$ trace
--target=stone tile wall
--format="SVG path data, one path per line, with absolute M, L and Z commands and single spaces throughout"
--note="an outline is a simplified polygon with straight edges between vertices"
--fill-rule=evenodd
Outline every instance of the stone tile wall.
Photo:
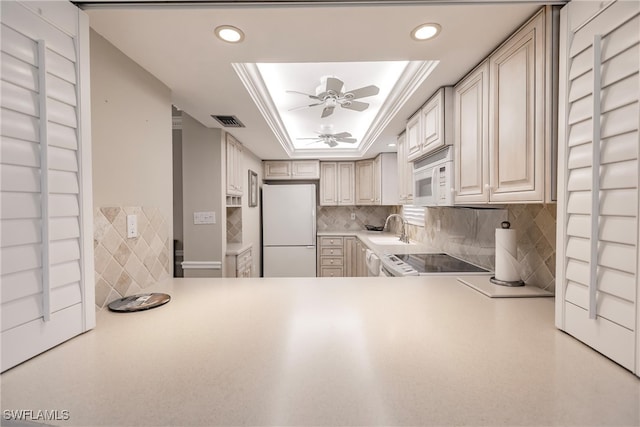
M 555 270 L 556 204 L 533 204 L 529 205 L 509 205 L 502 209 L 444 208 L 425 208 L 425 227 L 409 225 L 408 230 L 410 238 L 433 246 L 438 250 L 491 270 L 495 269 L 495 231 L 503 220 L 508 220 L 516 231 L 518 258 L 520 265 L 520 275 L 527 285 L 537 286 L 551 291 L 555 291 Z M 394 221 L 394 231 L 398 232 L 398 227 Z M 440 231 L 436 230 L 440 221 Z M 397 213 L 401 212 L 401 208 L 397 208 Z
M 241 208 L 235 207 L 227 207 L 226 210 L 227 219 L 226 223 L 227 237 L 227 243 L 242 243 L 242 212 Z
M 94 212 L 94 237 L 95 279 L 96 283 L 95 302 L 98 310 L 107 306 L 110 301 L 141 292 L 148 286 L 171 276 L 173 258 L 171 254 L 172 243 L 169 234 L 169 226 L 159 208 L 135 207 L 101 207 Z M 126 218 L 127 214 L 137 214 L 138 238 L 126 238 Z
M 365 225 L 369 224 L 379 226 L 383 225 L 388 215 L 392 213 L 394 208 L 389 206 L 319 206 L 317 209 L 317 231 L 342 231 L 365 230 Z M 355 213 L 355 220 L 351 219 L 351 213 Z

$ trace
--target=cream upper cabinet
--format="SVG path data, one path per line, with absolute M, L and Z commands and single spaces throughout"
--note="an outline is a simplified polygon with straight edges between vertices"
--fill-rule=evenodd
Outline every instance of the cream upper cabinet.
M 264 180 L 273 179 L 291 179 L 291 161 L 264 161 Z
M 226 194 L 229 196 L 241 196 L 243 188 L 242 184 L 243 180 L 242 172 L 243 160 L 243 151 L 242 146 L 231 134 L 226 134 Z
M 291 179 L 320 179 L 320 166 L 319 161 L 315 160 L 305 160 L 301 161 L 291 161 Z
M 316 180 L 320 178 L 320 164 L 318 160 L 300 160 L 296 161 L 282 160 L 271 160 L 263 162 L 264 172 L 264 180 L 306 180 L 304 179 Z
M 557 81 L 550 52 L 556 51 L 553 47 L 552 27 L 557 25 L 552 9 L 547 7 L 535 15 L 508 40 L 491 54 L 489 58 L 470 73 L 454 88 L 454 118 L 455 204 L 486 203 L 531 203 L 551 201 L 552 169 L 554 158 L 552 144 L 554 139 L 552 97 Z
M 545 74 L 546 48 L 545 15 L 544 10 L 539 13 L 490 56 L 490 88 L 489 105 L 490 115 L 489 130 L 490 198 L 491 202 L 544 202 L 545 148 Z
M 412 176 L 413 164 L 407 161 L 407 145 L 406 132 L 398 136 L 396 144 L 397 149 L 398 179 L 398 186 L 399 204 L 411 204 L 413 198 L 412 195 Z
M 419 111 L 408 120 L 406 127 L 405 135 L 406 145 L 406 153 L 408 160 L 418 157 L 420 153 L 421 133 L 421 115 Z
M 397 153 L 381 153 L 377 158 L 355 162 L 355 205 L 396 205 L 399 203 L 398 192 L 398 174 Z
M 337 165 L 337 205 L 355 205 L 355 166 L 354 162 L 339 162 Z
M 489 92 L 489 63 L 485 61 L 460 82 L 454 89 L 454 143 L 455 203 L 481 203 L 489 201 L 489 173 L 488 144 Z
M 354 162 L 320 162 L 320 205 L 326 206 L 347 205 L 355 205 L 355 183 Z
M 338 198 L 337 194 L 338 190 L 338 183 L 337 162 L 320 162 L 320 188 L 319 190 L 320 198 L 319 202 L 321 206 L 334 206 L 338 204 Z
M 452 87 L 443 87 L 438 90 L 426 103 L 417 115 L 420 117 L 413 116 L 410 120 L 412 128 L 407 125 L 407 136 L 409 139 L 409 148 L 408 159 L 412 161 L 441 148 L 445 146 L 453 143 L 453 127 L 452 120 L 453 112 Z M 418 146 L 416 146 L 414 135 L 410 135 L 409 132 L 415 132 L 417 126 L 418 142 Z M 412 122 L 418 120 L 417 124 Z
M 355 188 L 356 205 L 371 205 L 375 204 L 374 165 L 374 160 L 371 159 L 364 160 L 355 162 L 356 190 Z

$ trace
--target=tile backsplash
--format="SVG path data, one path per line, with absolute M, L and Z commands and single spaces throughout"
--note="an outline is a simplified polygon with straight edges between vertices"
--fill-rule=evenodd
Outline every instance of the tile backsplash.
M 364 230 L 366 224 L 380 226 L 384 225 L 385 220 L 389 214 L 393 212 L 394 207 L 390 206 L 319 206 L 317 209 L 317 231 L 343 231 Z M 355 219 L 351 219 L 351 214 L 355 214 Z
M 439 250 L 491 270 L 495 269 L 495 229 L 500 227 L 501 221 L 508 220 L 516 231 L 517 239 L 517 252 L 521 278 L 526 284 L 540 287 L 553 292 L 555 288 L 555 268 L 556 204 L 543 205 L 537 204 L 528 205 L 510 205 L 500 209 L 483 209 L 443 207 L 439 208 L 425 208 L 425 227 L 409 225 L 408 232 L 410 238 L 428 244 Z M 398 226 L 394 223 L 394 231 L 398 231 Z M 402 212 L 398 207 L 397 212 Z
M 226 221 L 227 243 L 242 243 L 242 212 L 241 208 L 235 207 L 226 207 L 226 214 L 227 218 Z
M 95 302 L 98 310 L 103 309 L 110 301 L 141 292 L 152 284 L 170 277 L 172 269 L 171 242 L 169 234 L 169 226 L 160 209 L 143 207 L 102 207 L 94 211 L 94 249 L 96 285 Z M 127 238 L 126 223 L 126 215 L 137 214 L 138 238 Z

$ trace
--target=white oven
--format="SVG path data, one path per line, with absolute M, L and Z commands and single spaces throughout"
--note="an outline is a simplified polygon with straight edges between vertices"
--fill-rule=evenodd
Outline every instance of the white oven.
M 453 148 L 449 146 L 441 150 L 428 156 L 421 160 L 414 162 L 413 182 L 414 198 L 414 205 L 421 206 L 453 206 L 453 191 L 454 187 L 453 182 Z

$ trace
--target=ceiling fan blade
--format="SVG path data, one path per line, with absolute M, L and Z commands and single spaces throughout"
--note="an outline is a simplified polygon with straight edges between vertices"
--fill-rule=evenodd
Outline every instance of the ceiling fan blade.
M 340 133 L 331 135 L 334 137 L 337 138 L 345 138 L 353 136 L 348 132 L 342 132 Z
M 287 90 L 286 93 L 298 94 L 306 96 L 312 99 L 321 100 L 318 96 L 309 94 L 302 92 L 290 90 Z
M 367 109 L 369 105 L 370 104 L 362 102 L 356 101 L 350 101 L 342 104 L 340 105 L 344 108 L 361 112 Z
M 313 140 L 322 141 L 323 139 L 324 138 L 312 137 L 300 137 L 295 139 L 300 140 Z
M 289 109 L 288 111 L 292 111 L 304 108 L 306 108 L 321 105 L 324 103 L 320 102 L 318 103 L 317 103 L 305 105 L 300 106 Z
M 334 139 L 338 142 L 351 143 L 356 143 L 357 141 L 357 139 L 355 138 L 336 138 Z
M 336 78 L 332 77 L 328 77 L 326 83 L 326 92 L 333 91 L 336 95 L 340 94 L 344 85 L 344 83 L 340 80 Z
M 331 106 L 324 108 L 322 114 L 321 113 L 321 118 L 324 118 L 332 114 L 334 110 L 335 107 Z
M 370 85 L 365 87 L 359 88 L 345 93 L 345 99 L 355 99 L 367 97 L 377 95 L 379 92 L 379 88 L 374 85 Z
M 332 140 L 327 140 L 329 141 L 325 141 L 328 146 L 332 148 L 337 146 L 338 145 L 337 142 L 336 142 Z

